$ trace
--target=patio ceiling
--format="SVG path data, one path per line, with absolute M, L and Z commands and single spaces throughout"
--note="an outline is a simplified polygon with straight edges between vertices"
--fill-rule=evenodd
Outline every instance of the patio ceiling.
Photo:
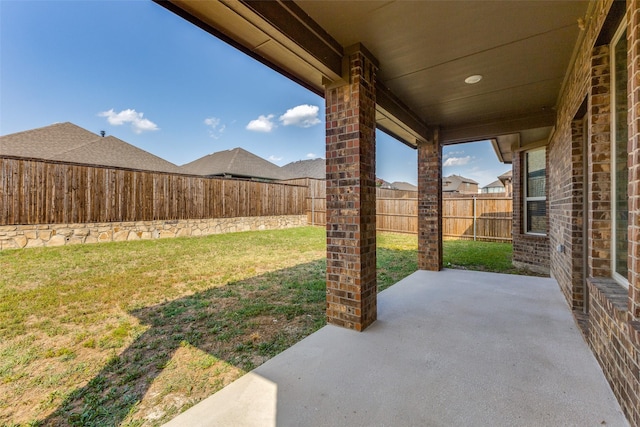
M 506 162 L 511 161 L 511 150 L 547 139 L 555 120 L 555 108 L 580 32 L 579 21 L 586 18 L 589 5 L 587 1 L 433 1 L 416 2 L 396 1 L 206 1 L 174 0 L 160 4 L 321 95 L 326 84 L 340 83 L 342 76 L 342 59 L 350 45 L 361 43 L 379 62 L 377 89 L 377 126 L 415 148 L 419 140 L 429 140 L 433 129 L 439 126 L 441 143 L 446 144 L 492 139 L 499 157 Z M 484 76 L 478 84 L 465 84 L 465 78 L 478 74 Z

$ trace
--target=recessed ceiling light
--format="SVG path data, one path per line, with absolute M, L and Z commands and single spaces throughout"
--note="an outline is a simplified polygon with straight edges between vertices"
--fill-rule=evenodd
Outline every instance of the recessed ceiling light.
M 475 84 L 482 80 L 483 76 L 481 75 L 471 75 L 465 79 L 465 83 L 470 84 Z

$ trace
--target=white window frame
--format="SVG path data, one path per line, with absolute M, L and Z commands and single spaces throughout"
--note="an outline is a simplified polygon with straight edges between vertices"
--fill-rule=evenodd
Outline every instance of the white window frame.
M 628 289 L 629 285 L 628 277 L 624 277 L 616 271 L 617 251 L 617 239 L 616 220 L 617 216 L 616 197 L 617 180 L 616 179 L 616 132 L 617 128 L 616 113 L 616 89 L 615 46 L 620 40 L 626 29 L 626 22 L 624 19 L 614 35 L 610 44 L 610 60 L 611 68 L 610 72 L 611 90 L 611 133 L 610 131 L 611 139 L 611 210 L 611 266 L 612 278 L 624 287 Z
M 528 231 L 529 227 L 528 220 L 528 201 L 547 201 L 546 188 L 546 175 L 547 171 L 546 158 L 546 146 L 540 147 L 524 151 L 523 162 L 523 169 L 524 173 L 523 180 L 523 216 L 524 234 L 536 236 L 545 236 L 548 234 Z M 545 196 L 528 197 L 528 160 L 527 155 L 532 152 L 541 151 L 541 150 L 545 152 Z M 547 210 L 545 207 L 545 213 L 548 218 Z M 547 222 L 547 228 L 548 226 L 548 220 Z

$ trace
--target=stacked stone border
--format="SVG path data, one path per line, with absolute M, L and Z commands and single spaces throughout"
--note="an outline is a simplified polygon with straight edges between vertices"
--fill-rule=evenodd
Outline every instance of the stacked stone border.
M 307 222 L 307 215 L 288 215 L 284 216 L 271 216 L 205 219 L 171 220 L 139 221 L 135 222 L 116 222 L 72 224 L 9 225 L 0 227 L 0 250 L 99 243 L 125 241 L 146 240 L 193 236 L 203 236 L 217 234 L 246 231 L 282 229 L 305 226 Z

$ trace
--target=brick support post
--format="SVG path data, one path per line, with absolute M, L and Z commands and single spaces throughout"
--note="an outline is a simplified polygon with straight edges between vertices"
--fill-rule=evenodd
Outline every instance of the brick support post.
M 361 331 L 375 321 L 377 316 L 376 283 L 376 203 L 375 170 L 375 77 L 378 64 L 363 46 L 357 45 L 347 50 L 344 60 L 349 72 L 345 84 L 325 89 L 326 115 L 326 163 L 327 261 L 327 321 L 332 324 Z
M 441 148 L 437 129 L 434 133 L 433 141 L 429 142 L 419 143 L 418 148 L 418 268 L 422 270 L 439 271 L 442 267 L 442 163 Z
M 628 122 L 629 184 L 628 188 L 629 202 L 629 232 L 628 237 L 629 245 L 628 250 L 629 256 L 628 260 L 630 289 L 629 290 L 629 310 L 634 320 L 640 321 L 640 0 L 632 0 L 627 2 L 627 13 L 629 21 L 628 34 L 628 105 L 629 109 Z

